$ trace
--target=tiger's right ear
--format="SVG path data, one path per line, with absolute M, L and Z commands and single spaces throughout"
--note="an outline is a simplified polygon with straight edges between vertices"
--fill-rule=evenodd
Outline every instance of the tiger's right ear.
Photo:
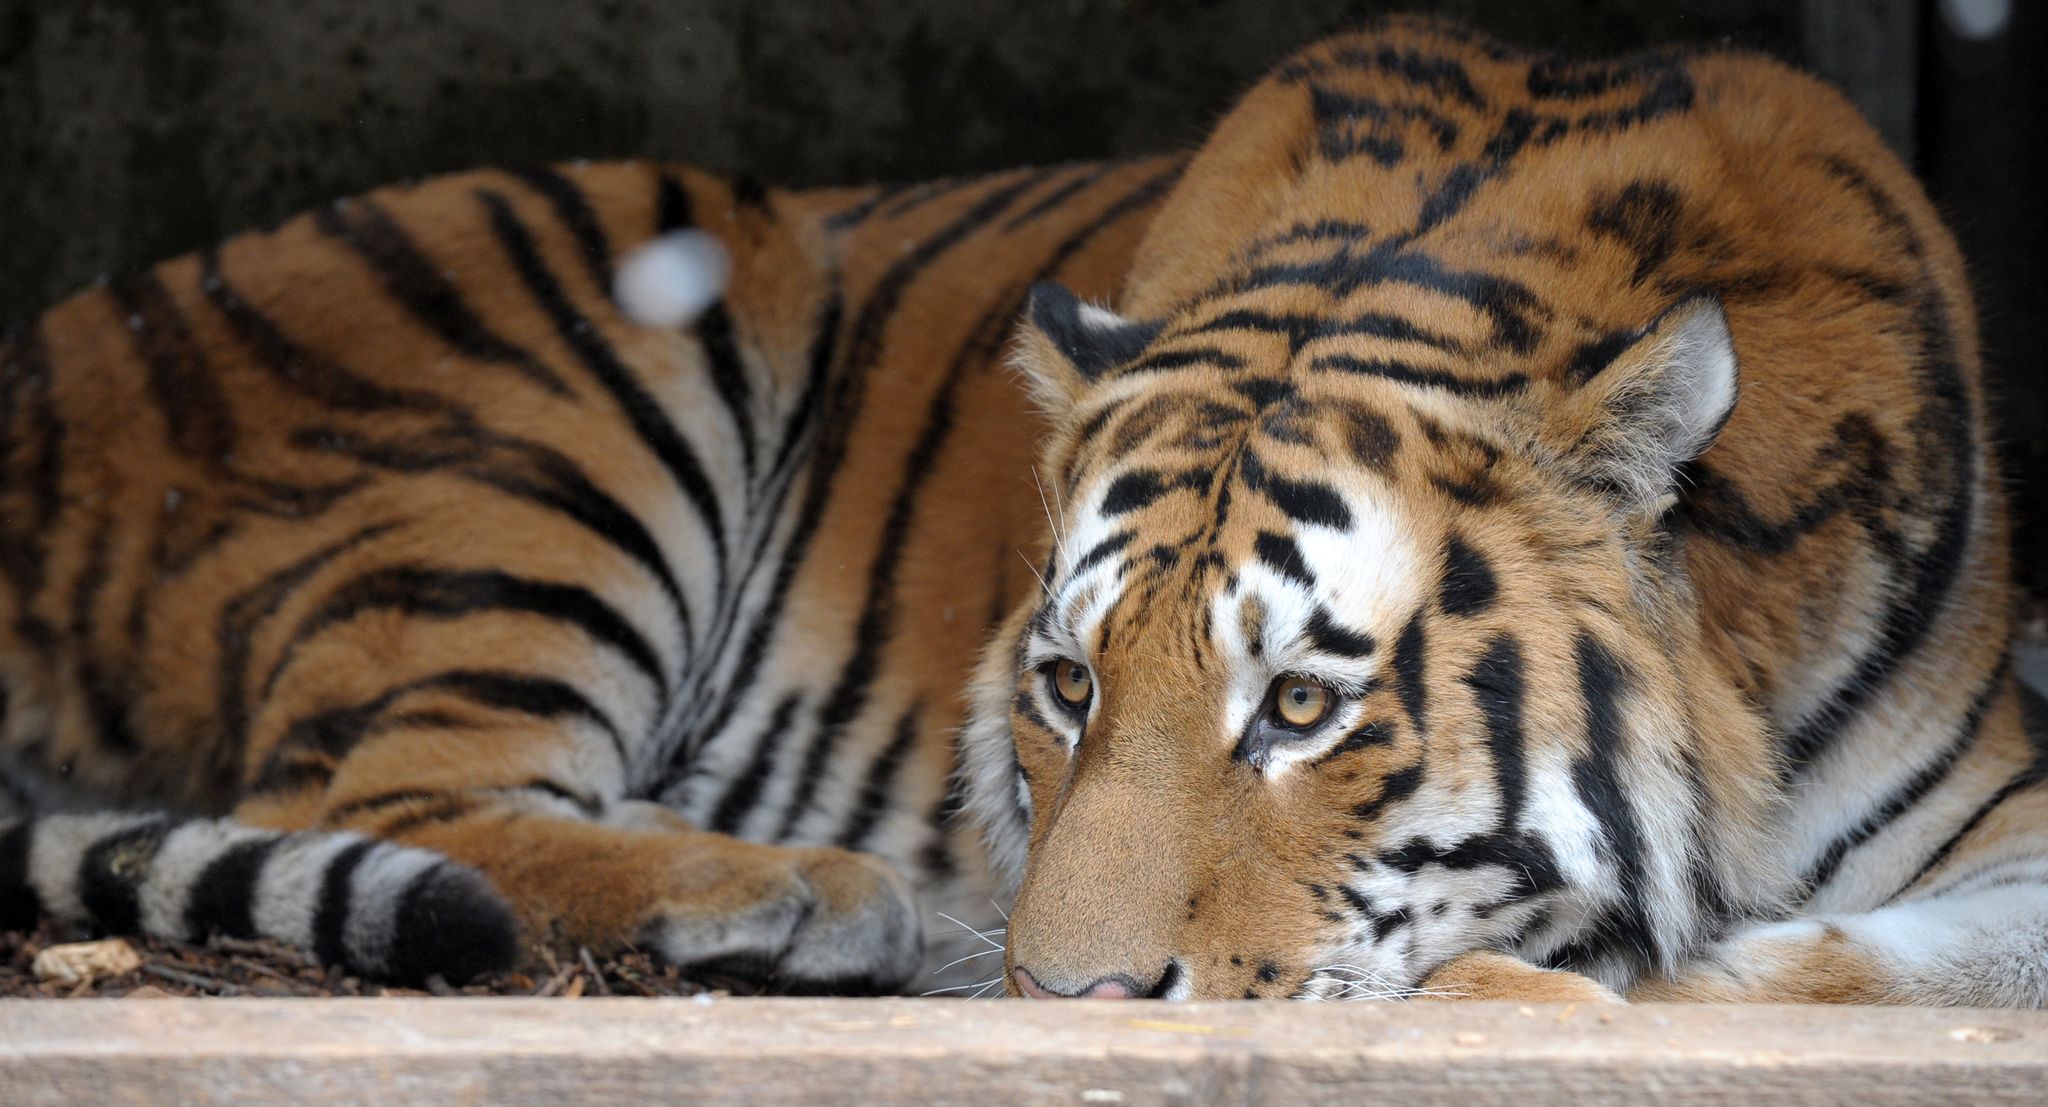
M 1083 301 L 1057 282 L 1043 282 L 1033 285 L 1012 363 L 1028 377 L 1033 398 L 1044 411 L 1056 416 L 1070 409 L 1087 387 L 1112 368 L 1135 360 L 1161 331 L 1163 323 L 1135 321 Z

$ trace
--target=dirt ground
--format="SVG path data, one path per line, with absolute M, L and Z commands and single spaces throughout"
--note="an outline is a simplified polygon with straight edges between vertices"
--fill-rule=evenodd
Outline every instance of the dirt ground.
M 554 959 L 546 971 L 532 975 L 516 972 L 493 974 L 456 987 L 431 977 L 425 990 L 393 987 L 318 965 L 309 954 L 275 942 L 218 939 L 199 945 L 145 938 L 122 938 L 140 957 L 140 966 L 124 973 L 87 979 L 79 983 L 40 979 L 32 966 L 38 954 L 53 945 L 91 940 L 98 936 L 86 928 L 47 921 L 32 933 L 0 933 L 0 997 L 131 997 L 254 996 L 258 997 L 498 995 L 574 998 L 585 996 L 685 996 L 756 991 L 737 981 L 684 979 L 673 966 L 661 965 L 642 952 L 601 960 L 582 950 L 576 958 Z

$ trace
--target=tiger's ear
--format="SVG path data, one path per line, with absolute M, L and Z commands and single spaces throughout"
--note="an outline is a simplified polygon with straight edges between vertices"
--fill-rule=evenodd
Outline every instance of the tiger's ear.
M 1161 323 L 1133 321 L 1107 309 L 1086 303 L 1057 282 L 1041 282 L 1032 287 L 1013 362 L 1028 378 L 1034 400 L 1049 414 L 1057 415 L 1069 409 L 1085 389 L 1109 369 L 1136 359 L 1163 328 Z
M 1681 300 L 1639 331 L 1626 332 L 1586 345 L 1566 370 L 1566 392 L 1553 425 L 1567 443 L 1566 450 L 1583 477 L 1616 493 L 1625 509 L 1661 511 L 1673 492 L 1679 466 L 1705 453 L 1732 414 L 1738 395 L 1738 372 L 1733 340 L 1720 301 L 1709 294 Z

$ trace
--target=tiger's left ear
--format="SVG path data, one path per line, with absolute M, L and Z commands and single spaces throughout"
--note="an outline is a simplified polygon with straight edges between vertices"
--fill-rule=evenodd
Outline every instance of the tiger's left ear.
M 1643 328 L 1586 345 L 1566 370 L 1566 389 L 1551 424 L 1581 476 L 1616 493 L 1625 509 L 1661 511 L 1674 491 L 1678 467 L 1707 451 L 1733 412 L 1738 394 L 1738 372 L 1733 340 L 1719 299 L 1701 294 L 1678 302 Z
M 1107 309 L 1086 303 L 1057 282 L 1043 282 L 1033 285 L 1012 363 L 1028 376 L 1033 398 L 1046 413 L 1058 416 L 1069 409 L 1087 387 L 1112 368 L 1135 360 L 1161 331 L 1163 323 L 1134 321 Z

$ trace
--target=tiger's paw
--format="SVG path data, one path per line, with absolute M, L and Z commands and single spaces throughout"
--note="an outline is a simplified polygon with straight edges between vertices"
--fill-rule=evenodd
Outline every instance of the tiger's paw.
M 658 906 L 641 942 L 684 969 L 760 982 L 771 991 L 788 994 L 886 994 L 901 990 L 921 965 L 922 940 L 914 896 L 907 882 L 885 860 L 839 849 L 749 846 L 688 868 L 680 887 Z
M 1491 951 L 1478 951 L 1454 958 L 1427 976 L 1419 987 L 1431 998 L 1534 1003 L 1583 1003 L 1620 1004 L 1625 1002 L 1617 993 L 1589 977 L 1565 971 L 1544 969 L 1510 955 Z

